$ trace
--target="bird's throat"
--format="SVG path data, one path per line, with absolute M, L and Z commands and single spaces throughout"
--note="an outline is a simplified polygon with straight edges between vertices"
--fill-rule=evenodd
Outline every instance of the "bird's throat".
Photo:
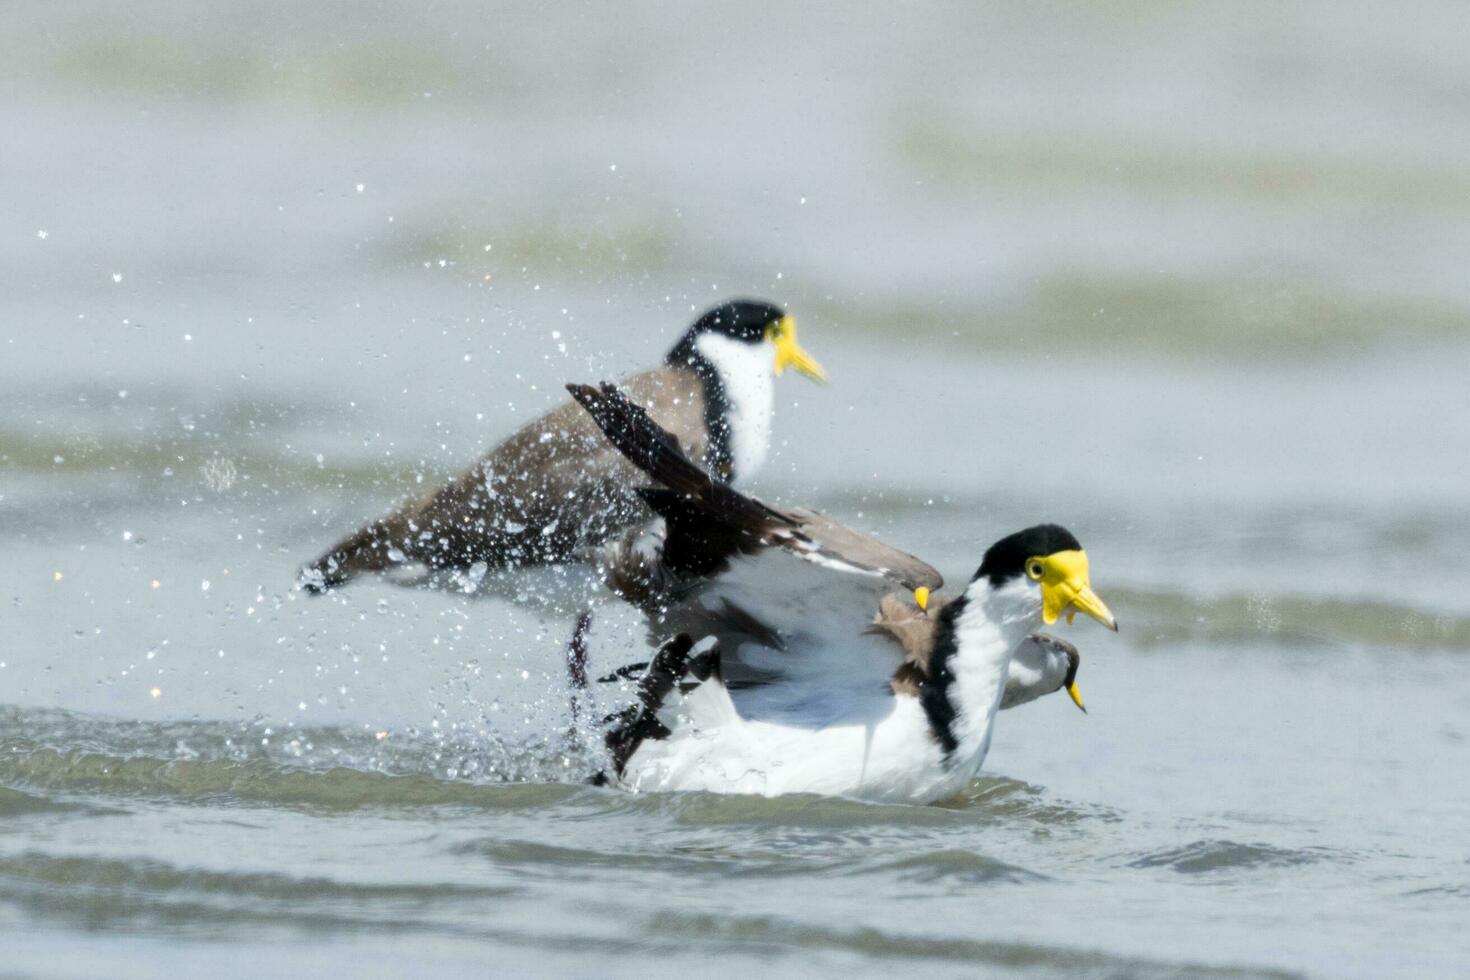
M 988 749 L 994 719 L 1002 697 L 1012 653 L 1029 632 L 1039 614 L 1039 603 L 1027 604 L 1022 596 L 999 595 L 982 579 L 942 611 L 929 675 L 920 696 L 934 737 L 944 751 L 947 766 L 978 771 Z

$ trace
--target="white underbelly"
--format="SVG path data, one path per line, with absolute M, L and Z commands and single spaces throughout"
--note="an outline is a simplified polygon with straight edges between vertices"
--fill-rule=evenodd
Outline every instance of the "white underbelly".
M 849 724 L 814 730 L 764 722 L 745 722 L 705 732 L 680 731 L 667 741 L 646 743 L 632 758 L 622 784 L 637 791 L 698 791 L 771 796 L 808 793 L 882 801 L 927 802 L 950 796 L 962 789 L 972 775 L 944 767 L 940 748 L 930 734 L 921 706 L 913 698 L 898 698 L 891 713 L 876 724 Z

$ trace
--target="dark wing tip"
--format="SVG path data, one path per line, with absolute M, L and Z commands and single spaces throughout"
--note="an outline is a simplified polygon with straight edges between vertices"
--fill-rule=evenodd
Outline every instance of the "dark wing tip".
M 579 383 L 568 383 L 564 386 L 574 399 L 585 407 L 590 408 L 598 399 L 599 394 L 598 389 L 590 385 Z
M 309 564 L 302 566 L 298 571 L 296 578 L 297 588 L 313 596 L 324 595 L 347 580 L 348 576 L 340 572 L 340 562 L 335 560 L 336 553 L 330 553 Z

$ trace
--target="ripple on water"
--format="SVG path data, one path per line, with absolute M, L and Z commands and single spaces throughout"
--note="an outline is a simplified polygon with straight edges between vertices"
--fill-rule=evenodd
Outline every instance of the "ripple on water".
M 1407 898 L 1422 897 L 1443 897 L 1463 899 L 1470 899 L 1470 884 L 1447 884 L 1416 889 L 1404 892 L 1403 896 Z
M 732 795 L 702 792 L 632 794 L 614 791 L 600 795 L 589 815 L 600 818 L 614 812 L 669 819 L 678 826 L 689 828 L 716 827 L 741 827 L 759 829 L 843 830 L 885 826 L 942 825 L 959 823 L 953 812 L 935 807 L 874 803 L 831 797 L 792 795 L 771 798 L 749 795 Z
M 955 809 L 973 818 L 1023 820 L 1029 823 L 1055 827 L 1073 825 L 1094 820 L 1113 822 L 1121 819 L 1115 810 L 1099 805 L 1077 805 L 1047 797 L 1043 789 L 1023 781 L 1001 776 L 988 776 L 975 780 L 961 795 L 937 805 Z
M 666 912 L 654 916 L 647 931 L 661 942 L 698 941 L 723 945 L 742 952 L 785 951 L 794 948 L 855 953 L 878 959 L 961 962 L 971 968 L 1001 970 L 1008 976 L 1019 972 L 1115 978 L 1189 977 L 1212 978 L 1290 977 L 1289 972 L 1167 961 L 1116 955 L 1098 950 L 1030 943 L 944 938 L 872 928 L 837 930 L 767 917 L 690 915 Z
M 1228 870 L 1294 866 L 1332 860 L 1343 860 L 1346 856 L 1325 848 L 1283 848 L 1261 843 L 1244 843 L 1227 840 L 1200 840 L 1181 846 L 1148 853 L 1128 862 L 1128 866 L 1141 869 L 1167 868 L 1186 875 Z
M 645 843 L 619 841 L 619 846 L 599 849 L 553 845 L 527 840 L 483 840 L 455 845 L 451 853 L 483 857 L 499 868 L 509 869 L 522 878 L 570 880 L 591 880 L 609 874 L 633 873 L 678 879 L 701 878 L 720 880 L 760 878 L 803 877 L 846 869 L 857 861 L 828 855 L 799 856 L 754 848 L 743 837 L 728 847 L 716 845 L 693 846 L 669 841 L 666 836 L 653 832 L 640 838 Z
M 860 831 L 1021 823 L 1053 828 L 1118 817 L 1104 807 L 1072 805 L 1049 797 L 1042 788 L 998 775 L 978 779 L 959 795 L 935 805 L 889 804 L 810 795 L 770 798 L 697 792 L 633 794 L 588 788 L 574 777 L 588 769 L 567 746 L 455 745 L 453 752 L 479 752 L 506 763 L 474 771 L 523 774 L 517 779 L 444 778 L 446 745 L 431 739 L 397 738 L 389 746 L 369 733 L 327 728 L 297 731 L 295 736 L 311 750 L 300 754 L 250 735 L 250 726 L 215 722 L 128 722 L 62 712 L 0 708 L 0 783 L 22 796 L 0 797 L 0 816 L 10 809 L 74 805 L 39 802 L 21 790 L 105 799 L 145 798 L 209 805 L 265 805 L 347 811 L 366 808 L 457 806 L 494 810 L 557 807 L 560 820 L 601 821 L 620 815 L 665 821 L 682 828 L 729 827 L 789 832 L 807 843 L 823 838 L 837 843 Z
M 998 775 L 977 779 L 965 792 L 937 804 L 880 803 L 845 798 L 798 794 L 773 797 L 695 792 L 626 793 L 612 790 L 576 796 L 579 813 L 565 815 L 567 819 L 603 820 L 618 814 L 664 820 L 683 828 L 738 827 L 755 830 L 798 831 L 809 836 L 827 833 L 836 841 L 848 831 L 900 828 L 906 831 L 919 827 L 947 828 L 1021 821 L 1031 825 L 1066 826 L 1093 820 L 1116 821 L 1117 813 L 1105 807 L 1075 805 L 1049 798 L 1041 787 Z
M 901 881 L 925 883 L 946 882 L 961 884 L 979 884 L 1005 882 L 1025 883 L 1049 880 L 1047 876 L 975 851 L 956 849 L 942 849 L 880 862 L 864 867 L 859 873 L 891 876 Z
M 882 848 L 882 857 L 874 860 L 870 846 L 793 851 L 764 848 L 744 837 L 734 839 L 730 845 L 679 843 L 655 831 L 641 838 L 648 843 L 619 842 L 618 846 L 599 849 L 553 845 L 535 841 L 489 839 L 458 844 L 450 850 L 457 855 L 481 857 L 524 878 L 590 880 L 611 872 L 630 872 L 682 879 L 693 877 L 715 879 L 804 878 L 826 875 L 859 877 L 873 875 L 882 879 L 924 883 L 943 882 L 970 884 L 1043 881 L 1045 876 L 976 851 L 947 848 L 895 856 L 890 848 Z
M 276 873 L 225 872 L 183 867 L 156 860 L 53 855 L 30 852 L 0 858 L 0 904 L 10 904 L 50 922 L 72 922 L 93 929 L 132 931 L 142 928 L 197 934 L 233 933 L 242 926 L 304 930 L 410 929 L 433 926 L 436 917 L 467 901 L 481 904 L 515 894 L 514 888 L 452 884 L 358 883 L 322 877 L 299 877 Z
M 575 785 L 547 783 L 487 784 L 447 781 L 426 775 L 389 774 L 346 767 L 311 769 L 258 760 L 198 759 L 169 759 L 144 756 L 126 757 L 99 753 L 34 749 L 0 756 L 0 782 L 67 793 L 86 793 L 111 799 L 131 797 L 211 805 L 261 805 L 343 811 L 377 808 L 413 808 L 433 806 L 456 806 L 492 810 L 528 809 L 556 803 L 579 791 Z
M 1470 651 L 1470 617 L 1438 613 L 1432 614 L 1414 606 L 1380 600 L 1296 595 L 1190 595 L 1168 592 L 1117 589 L 1110 592 L 1110 600 L 1122 608 L 1138 611 L 1138 631 L 1134 641 L 1142 648 L 1176 647 L 1189 641 L 1224 645 L 1267 644 L 1288 648 L 1346 645 L 1386 647 L 1406 652 Z
M 27 794 L 18 790 L 0 786 L 0 819 L 15 816 L 22 816 L 40 813 L 51 813 L 72 809 L 71 805 L 57 802 Z
M 262 805 L 350 811 L 365 808 L 457 806 L 491 810 L 513 810 L 554 804 L 579 792 L 580 786 L 558 778 L 585 770 L 567 763 L 571 751 L 504 744 L 464 746 L 430 738 L 399 737 L 385 743 L 371 733 L 337 728 L 297 729 L 294 736 L 309 748 L 297 754 L 289 744 L 264 744 L 249 723 L 121 721 L 59 711 L 0 707 L 0 784 L 19 790 L 107 799 L 142 798 L 211 805 Z M 443 778 L 445 758 L 472 751 L 507 764 L 488 771 L 524 774 L 533 778 L 522 781 Z

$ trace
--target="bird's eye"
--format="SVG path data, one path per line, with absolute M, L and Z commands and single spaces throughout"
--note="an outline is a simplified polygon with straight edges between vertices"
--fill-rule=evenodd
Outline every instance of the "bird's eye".
M 782 329 L 779 323 L 768 325 L 765 332 L 767 340 L 773 341 L 779 339 L 782 335 Z
M 1033 559 L 1027 562 L 1026 569 L 1027 576 L 1033 580 L 1039 581 L 1042 579 L 1044 570 L 1042 564 L 1039 560 Z

